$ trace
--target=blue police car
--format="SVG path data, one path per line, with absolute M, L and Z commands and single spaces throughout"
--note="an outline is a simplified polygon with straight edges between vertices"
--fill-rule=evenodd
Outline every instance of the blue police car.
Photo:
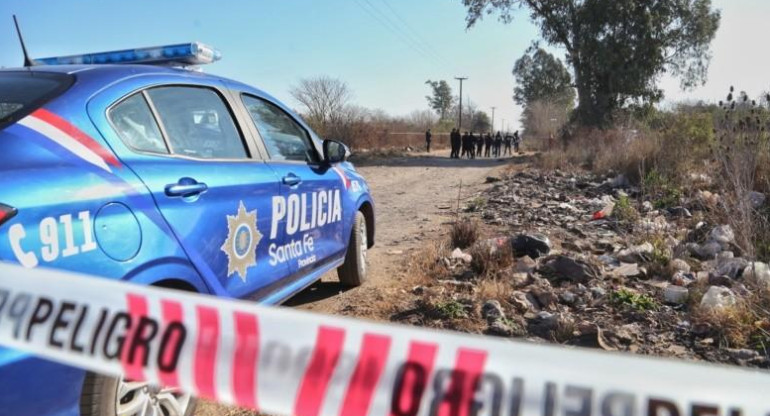
M 277 304 L 316 281 L 325 273 L 336 269 L 343 285 L 359 286 L 366 278 L 366 251 L 374 243 L 374 206 L 367 184 L 346 159 L 350 152 L 343 143 L 319 138 L 299 117 L 270 95 L 242 83 L 202 73 L 188 68 L 218 60 L 220 53 L 204 44 L 188 44 L 43 59 L 26 68 L 0 70 L 0 259 L 27 267 L 59 268 L 142 284 Z M 175 391 L 128 380 L 110 378 L 35 358 L 16 351 L 0 348 L 0 415 L 188 415 L 194 412 L 195 399 Z

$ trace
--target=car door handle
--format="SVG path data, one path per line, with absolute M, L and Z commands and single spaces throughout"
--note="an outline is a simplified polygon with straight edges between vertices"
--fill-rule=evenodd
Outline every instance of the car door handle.
M 205 183 L 199 182 L 191 178 L 181 178 L 178 183 L 166 185 L 165 190 L 166 195 L 174 197 L 177 196 L 185 198 L 200 194 L 206 191 L 208 187 Z
M 302 179 L 294 174 L 291 173 L 286 176 L 285 175 L 282 179 L 283 184 L 290 186 L 295 186 L 301 183 Z

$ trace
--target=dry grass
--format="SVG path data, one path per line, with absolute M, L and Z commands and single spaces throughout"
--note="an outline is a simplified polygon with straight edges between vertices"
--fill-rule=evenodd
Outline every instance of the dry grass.
M 491 247 L 486 244 L 476 244 L 471 248 L 470 253 L 472 257 L 471 268 L 481 279 L 499 279 L 510 273 L 514 260 L 513 252 L 510 244 L 506 243 L 495 247 Z
M 692 322 L 697 325 L 705 325 L 709 330 L 711 335 L 717 339 L 721 347 L 736 348 L 749 348 L 763 351 L 765 355 L 770 355 L 770 291 L 755 284 L 747 281 L 748 290 L 739 299 L 738 303 L 733 307 L 717 310 L 700 307 L 699 303 L 706 288 L 706 284 L 701 284 L 691 289 L 690 303 Z
M 480 232 L 478 222 L 474 220 L 463 219 L 455 222 L 450 231 L 450 238 L 452 246 L 463 249 L 470 247 L 478 240 Z
M 513 294 L 513 287 L 510 281 L 504 278 L 493 278 L 491 279 L 484 279 L 478 282 L 477 286 L 478 296 L 480 299 L 487 300 L 491 299 L 500 301 L 503 304 L 508 303 Z
M 446 242 L 440 240 L 431 243 L 418 250 L 410 256 L 408 267 L 409 273 L 407 277 L 409 284 L 413 286 L 424 285 L 439 279 L 447 279 L 451 277 L 451 273 L 447 267 L 441 263 L 441 259 L 450 256 L 450 250 Z

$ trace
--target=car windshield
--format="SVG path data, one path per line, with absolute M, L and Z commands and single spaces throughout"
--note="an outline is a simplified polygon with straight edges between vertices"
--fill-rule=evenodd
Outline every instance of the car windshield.
M 30 113 L 47 101 L 63 92 L 72 84 L 72 77 L 64 74 L 32 72 L 0 72 L 0 129 Z

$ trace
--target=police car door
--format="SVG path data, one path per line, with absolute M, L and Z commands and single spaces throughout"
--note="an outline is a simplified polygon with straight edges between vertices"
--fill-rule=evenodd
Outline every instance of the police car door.
M 308 131 L 287 112 L 274 103 L 260 97 L 244 94 L 242 100 L 256 126 L 269 155 L 268 164 L 276 171 L 281 182 L 281 196 L 273 199 L 273 224 L 279 224 L 281 229 L 271 228 L 271 237 L 278 236 L 283 231 L 286 240 L 283 246 L 271 246 L 269 255 L 272 261 L 288 264 L 293 272 L 304 274 L 344 258 L 345 248 L 343 209 L 344 176 L 334 168 L 320 163 L 320 156 L 314 146 Z M 278 223 L 279 218 L 286 221 L 282 224 Z
M 123 161 L 135 171 L 151 191 L 158 207 L 193 263 L 214 293 L 242 297 L 268 290 L 270 284 L 288 275 L 290 270 L 285 264 L 271 264 L 266 254 L 271 224 L 271 198 L 280 192 L 277 176 L 247 144 L 218 83 L 212 79 L 209 85 L 169 85 L 150 87 L 124 97 L 111 106 L 105 115 L 107 124 L 99 123 L 99 113 L 91 110 L 92 116 Z M 131 91 L 137 88 L 129 83 L 117 89 Z M 147 235 L 142 244 L 153 244 L 152 235 Z M 195 80 L 204 83 L 208 80 Z

